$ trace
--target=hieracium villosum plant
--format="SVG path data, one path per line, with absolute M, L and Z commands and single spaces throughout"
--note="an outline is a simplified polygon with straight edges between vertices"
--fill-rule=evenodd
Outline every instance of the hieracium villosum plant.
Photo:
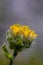
M 10 61 L 9 65 L 13 65 L 13 60 L 19 52 L 23 50 L 25 48 L 29 48 L 32 43 L 33 42 L 35 38 L 37 38 L 38 35 L 36 34 L 34 30 L 31 30 L 29 26 L 25 25 L 15 24 L 11 25 L 10 27 L 6 32 L 6 40 L 7 40 L 9 44 L 9 48 L 14 51 L 12 56 L 8 51 L 7 46 L 6 48 L 6 44 L 4 44 L 2 45 L 2 49 L 4 52 L 4 53 L 6 56 Z

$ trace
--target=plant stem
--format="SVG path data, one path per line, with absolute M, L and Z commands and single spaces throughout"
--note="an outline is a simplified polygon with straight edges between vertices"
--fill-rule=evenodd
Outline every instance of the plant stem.
M 10 61 L 9 65 L 12 65 L 13 64 L 13 60 L 11 58 Z
M 17 54 L 17 50 L 15 49 L 14 48 L 13 59 L 15 59 L 15 58 Z M 11 58 L 10 60 L 10 64 L 8 65 L 13 65 L 13 60 Z
M 14 48 L 14 53 L 13 54 L 14 58 L 15 58 L 17 54 L 17 50 L 15 49 Z

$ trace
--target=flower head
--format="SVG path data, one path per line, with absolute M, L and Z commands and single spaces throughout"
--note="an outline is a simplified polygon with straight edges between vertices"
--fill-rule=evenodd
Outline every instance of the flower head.
M 26 25 L 14 24 L 10 26 L 10 28 L 7 30 L 6 34 L 7 36 L 6 36 L 6 39 L 8 41 L 10 49 L 13 49 L 13 56 L 9 53 L 8 49 L 7 49 L 6 44 L 3 45 L 2 48 L 7 58 L 8 57 L 10 59 L 10 64 L 9 65 L 12 65 L 13 64 L 13 60 L 16 56 L 18 54 L 19 51 L 22 51 L 23 48 L 29 48 L 34 39 L 38 36 L 39 36 L 35 33 L 35 31 L 30 29 L 30 27 Z M 14 58 L 13 58 L 14 57 Z
M 31 30 L 29 26 L 24 25 L 24 26 L 19 24 L 15 24 L 11 26 L 10 25 L 10 29 L 14 35 L 21 34 L 25 37 L 36 38 L 38 35 L 32 30 Z
M 7 39 L 10 44 L 10 47 L 13 49 L 16 47 L 18 49 L 22 47 L 29 47 L 31 45 L 32 42 L 38 35 L 35 32 L 35 31 L 30 29 L 30 27 L 26 25 L 14 24 L 10 26 L 10 29 L 9 29 L 10 31 L 9 31 L 9 34 L 7 34 Z M 17 47 L 18 47 L 18 48 Z

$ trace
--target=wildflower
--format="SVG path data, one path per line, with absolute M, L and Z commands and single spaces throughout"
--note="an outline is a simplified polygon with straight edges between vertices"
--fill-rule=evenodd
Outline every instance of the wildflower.
M 31 30 L 29 26 L 24 26 L 26 25 L 23 26 L 19 24 L 15 24 L 15 25 L 10 26 L 10 29 L 14 35 L 18 35 L 19 34 L 24 36 L 25 37 L 36 38 L 38 35 L 32 30 Z
M 38 36 L 35 32 L 35 31 L 30 29 L 30 27 L 26 25 L 14 24 L 15 25 L 11 25 L 6 34 L 7 35 L 6 38 L 9 44 L 10 49 L 13 49 L 14 50 L 13 55 L 13 56 L 9 53 L 6 47 L 6 45 L 3 45 L 2 48 L 7 58 L 8 57 L 10 61 L 10 64 L 8 65 L 13 65 L 13 60 L 16 56 L 18 52 L 22 50 L 24 48 L 29 48 L 34 39 Z

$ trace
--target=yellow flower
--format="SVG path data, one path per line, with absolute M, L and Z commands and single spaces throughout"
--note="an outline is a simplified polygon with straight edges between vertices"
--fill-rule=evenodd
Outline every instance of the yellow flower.
M 29 29 L 29 27 L 27 26 L 21 26 L 20 31 L 20 33 L 24 34 L 25 37 L 27 33 L 28 33 Z
M 30 30 L 25 30 L 24 35 L 26 37 L 30 35 L 31 30 L 29 29 Z
M 10 30 L 11 30 L 13 34 L 18 35 L 16 34 L 21 34 L 25 37 L 29 37 L 34 39 L 35 38 L 38 36 L 33 30 L 31 30 L 29 26 L 25 26 L 24 24 L 24 26 L 19 24 L 15 24 L 11 26 L 10 25 Z
M 35 31 L 32 30 L 30 34 L 30 38 L 34 38 L 33 39 L 37 37 L 38 36 L 35 32 Z
M 18 33 L 20 29 L 20 25 L 16 25 L 18 24 L 10 26 L 10 30 L 15 34 L 17 34 Z

